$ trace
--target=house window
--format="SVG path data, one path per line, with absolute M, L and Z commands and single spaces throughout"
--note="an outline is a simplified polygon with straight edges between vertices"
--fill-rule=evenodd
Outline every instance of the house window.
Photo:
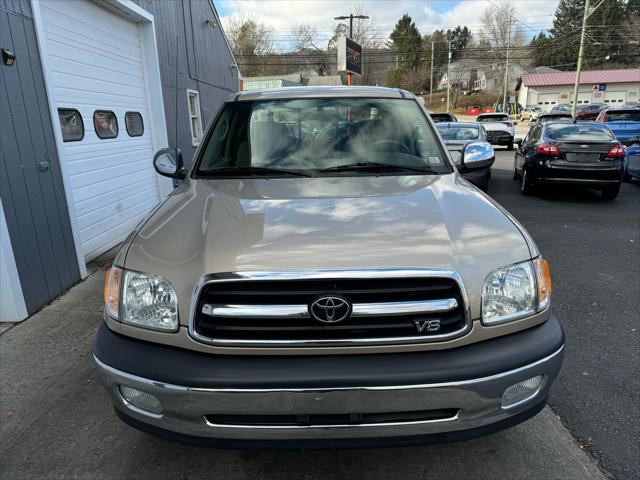
M 127 112 L 125 115 L 125 123 L 128 135 L 132 137 L 142 136 L 144 132 L 144 126 L 142 117 L 139 112 Z
M 190 126 L 193 146 L 197 146 L 199 144 L 202 137 L 202 123 L 199 98 L 199 91 L 187 90 L 188 102 L 188 109 L 190 120 Z
M 105 139 L 116 138 L 118 134 L 118 123 L 115 114 L 111 111 L 95 110 L 93 117 L 94 126 L 96 134 L 100 139 Z
M 84 127 L 82 117 L 78 110 L 72 109 L 58 109 L 59 119 L 61 127 L 63 142 L 79 141 L 82 140 L 84 136 Z

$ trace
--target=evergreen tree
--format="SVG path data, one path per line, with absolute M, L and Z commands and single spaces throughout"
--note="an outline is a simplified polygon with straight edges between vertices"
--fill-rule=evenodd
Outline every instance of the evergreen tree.
M 423 45 L 422 49 L 425 54 L 423 55 L 425 67 L 430 70 L 431 54 L 431 47 L 433 41 L 434 59 L 434 64 L 433 68 L 434 74 L 434 89 L 435 89 L 443 72 L 446 71 L 447 59 L 447 50 L 448 48 L 446 34 L 444 30 L 436 30 L 423 38 Z
M 587 21 L 586 46 L 583 61 L 583 69 L 612 68 L 630 63 L 633 57 L 627 54 L 628 46 L 628 38 L 624 31 L 625 16 L 639 8 L 639 0 L 630 0 L 626 3 L 622 0 L 604 0 L 603 4 L 594 11 Z M 585 0 L 560 0 L 556 10 L 550 34 L 550 39 L 546 40 L 537 36 L 532 42 L 536 42 L 536 51 L 534 55 L 536 65 L 544 65 L 553 66 L 566 70 L 573 70 L 576 66 L 579 49 Z
M 584 8 L 584 0 L 560 0 L 556 9 L 552 27 L 550 31 L 552 41 L 546 49 L 546 56 L 543 63 L 538 63 L 538 65 L 558 65 L 561 69 L 564 64 L 573 64 L 573 66 L 567 65 L 562 69 L 570 70 L 574 68 L 579 49 L 580 37 Z
M 457 60 L 462 58 L 462 51 L 468 47 L 472 42 L 472 34 L 467 26 L 462 27 L 458 26 L 454 30 L 447 30 L 445 35 L 447 41 L 451 42 L 452 56 L 452 60 Z
M 390 35 L 390 41 L 386 44 L 392 52 L 396 55 L 397 63 L 396 69 L 401 71 L 408 70 L 415 71 L 419 67 L 421 55 L 422 39 L 419 31 L 415 24 L 409 15 L 405 14 L 397 23 L 394 29 Z
M 640 15 L 640 0 L 628 0 L 626 4 L 624 9 L 625 13 L 625 15 L 630 16 L 639 17 Z M 640 33 L 637 34 L 640 35 Z
M 550 47 L 551 38 L 544 33 L 546 32 L 540 32 L 538 35 L 534 36 L 529 45 L 533 47 L 532 52 L 532 57 L 533 59 L 532 66 L 546 66 L 555 64 L 553 57 L 553 52 Z

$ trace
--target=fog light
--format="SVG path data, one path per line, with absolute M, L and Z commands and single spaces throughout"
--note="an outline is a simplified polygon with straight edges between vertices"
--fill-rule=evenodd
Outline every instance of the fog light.
M 510 386 L 504 392 L 502 398 L 502 408 L 511 408 L 519 405 L 533 398 L 540 390 L 542 386 L 544 378 L 542 374 L 537 376 L 530 378 Z
M 119 388 L 120 393 L 126 403 L 146 412 L 158 415 L 162 415 L 162 408 L 159 399 L 153 395 L 128 386 L 120 385 Z

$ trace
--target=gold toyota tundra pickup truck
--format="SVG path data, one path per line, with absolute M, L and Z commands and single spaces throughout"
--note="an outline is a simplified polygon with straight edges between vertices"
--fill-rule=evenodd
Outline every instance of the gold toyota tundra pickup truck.
M 458 174 L 436 129 L 413 95 L 403 90 L 367 87 L 292 88 L 237 93 L 227 99 L 211 123 L 189 169 L 184 168 L 179 150 L 163 149 L 154 156 L 157 173 L 180 180 L 179 186 L 141 222 L 124 242 L 106 278 L 104 320 L 96 338 L 94 354 L 102 380 L 121 420 L 142 431 L 179 441 L 225 447 L 339 447 L 369 445 L 396 445 L 457 440 L 494 432 L 526 420 L 542 409 L 563 361 L 563 329 L 551 310 L 550 268 L 523 227 L 503 209 Z M 458 162 L 468 171 L 485 168 L 494 159 L 491 146 L 482 141 L 466 144 Z

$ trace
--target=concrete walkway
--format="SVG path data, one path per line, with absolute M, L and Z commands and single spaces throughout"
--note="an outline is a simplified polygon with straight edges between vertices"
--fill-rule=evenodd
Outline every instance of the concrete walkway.
M 298 479 L 366 478 L 441 479 L 606 479 L 548 408 L 532 419 L 510 430 L 472 441 L 435 446 L 386 449 L 329 451 L 239 451 L 206 449 L 175 444 L 151 437 L 127 427 L 117 419 L 97 379 L 92 357 L 92 341 L 101 316 L 104 270 L 100 270 L 72 289 L 67 294 L 26 321 L 6 331 L 0 338 L 0 478 L 9 480 L 54 478 L 61 479 L 234 479 L 257 478 Z

